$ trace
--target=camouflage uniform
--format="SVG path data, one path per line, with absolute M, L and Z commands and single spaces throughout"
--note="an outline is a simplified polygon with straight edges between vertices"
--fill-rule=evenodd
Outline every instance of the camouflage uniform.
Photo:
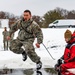
M 14 34 L 12 34 L 10 40 L 8 40 L 9 44 L 9 48 L 10 46 L 10 44 L 14 37 Z
M 37 43 L 41 44 L 43 41 L 43 35 L 41 30 L 38 24 L 35 22 L 31 20 L 30 20 L 26 22 L 22 20 L 24 19 L 18 21 L 14 24 L 13 24 L 9 32 L 10 32 L 10 37 L 11 35 L 11 34 L 18 30 L 19 29 L 20 29 L 18 35 L 17 39 L 16 39 L 12 41 L 11 42 L 10 46 L 10 50 L 14 52 L 19 54 L 23 52 L 24 51 L 23 48 L 20 47 L 24 46 L 25 50 L 25 51 L 32 61 L 36 63 L 40 60 L 40 58 L 36 53 L 34 48 L 33 43 L 35 39 L 36 36 L 37 40 Z
M 7 36 L 9 35 L 9 31 L 4 31 L 2 32 L 3 36 L 3 40 L 4 46 L 4 50 L 8 50 L 9 45 L 10 47 L 10 42 L 13 40 L 14 34 L 12 34 L 10 40 L 7 40 Z
M 8 50 L 8 46 L 9 42 L 6 37 L 8 36 L 9 32 L 8 31 L 4 31 L 2 32 L 3 36 L 3 40 L 4 46 L 4 50 Z

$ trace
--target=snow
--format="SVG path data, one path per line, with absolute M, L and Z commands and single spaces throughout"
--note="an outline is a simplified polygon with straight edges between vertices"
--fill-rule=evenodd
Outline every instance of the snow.
M 41 57 L 41 60 L 43 64 L 43 68 L 53 68 L 59 58 L 63 55 L 66 43 L 64 39 L 64 33 L 67 29 L 67 28 L 63 29 L 65 28 L 59 28 L 61 29 L 55 28 L 44 28 L 46 29 L 42 29 L 44 37 L 44 39 L 43 44 L 40 45 L 40 48 L 36 48 L 36 46 L 35 49 L 36 53 Z M 29 57 L 28 58 L 25 62 L 23 61 L 22 60 L 22 55 L 20 54 L 16 54 L 9 50 L 7 51 L 8 50 L 4 51 L 3 48 L 3 37 L 2 33 L 3 29 L 0 29 L 0 35 L 1 33 L 0 39 L 0 43 L 1 41 L 0 46 L 0 51 L 1 49 L 0 54 L 0 69 L 6 68 L 15 69 L 19 68 L 17 69 L 21 68 L 19 69 L 24 68 L 28 68 L 26 69 L 31 68 L 36 68 L 36 64 L 35 63 L 31 61 Z M 47 51 L 47 50 L 48 50 L 52 56 L 55 60 L 53 60 Z M 70 30 L 73 32 L 74 30 L 74 28 L 68 28 Z M 17 36 L 18 30 L 15 34 L 14 40 Z M 35 39 L 34 46 L 35 46 L 35 44 L 37 41 L 37 39 Z M 45 47 L 43 46 L 44 43 Z M 46 47 L 47 49 L 46 51 Z

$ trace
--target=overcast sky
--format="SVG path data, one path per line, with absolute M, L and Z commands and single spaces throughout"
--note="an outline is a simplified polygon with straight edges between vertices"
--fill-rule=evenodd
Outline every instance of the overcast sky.
M 25 9 L 27 9 L 31 10 L 32 14 L 32 15 L 36 15 L 43 16 L 47 11 L 55 9 L 57 7 L 58 7 L 68 10 L 75 10 L 75 0 L 0 0 L 0 11 L 3 11 L 13 13 L 15 15 L 20 16 L 22 14 Z

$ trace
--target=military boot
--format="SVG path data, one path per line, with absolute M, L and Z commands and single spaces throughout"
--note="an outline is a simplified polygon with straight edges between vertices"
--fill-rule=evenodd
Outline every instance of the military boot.
M 23 60 L 24 62 L 27 58 L 27 55 L 25 51 L 22 52 Z
M 42 68 L 42 62 L 40 61 L 36 63 L 37 69 L 38 70 Z

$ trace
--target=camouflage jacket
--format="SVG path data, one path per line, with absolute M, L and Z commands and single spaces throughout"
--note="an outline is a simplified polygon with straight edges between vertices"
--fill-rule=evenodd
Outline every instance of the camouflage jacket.
M 4 31 L 2 32 L 3 36 L 3 41 L 7 41 L 7 37 L 9 34 L 9 32 L 8 31 Z
M 12 25 L 10 31 L 9 30 L 10 35 L 19 29 L 18 37 L 16 37 L 20 40 L 24 40 L 33 38 L 37 38 L 37 41 L 39 44 L 43 42 L 43 34 L 41 29 L 38 24 L 34 21 L 30 20 L 25 22 L 23 19 L 18 21 Z

